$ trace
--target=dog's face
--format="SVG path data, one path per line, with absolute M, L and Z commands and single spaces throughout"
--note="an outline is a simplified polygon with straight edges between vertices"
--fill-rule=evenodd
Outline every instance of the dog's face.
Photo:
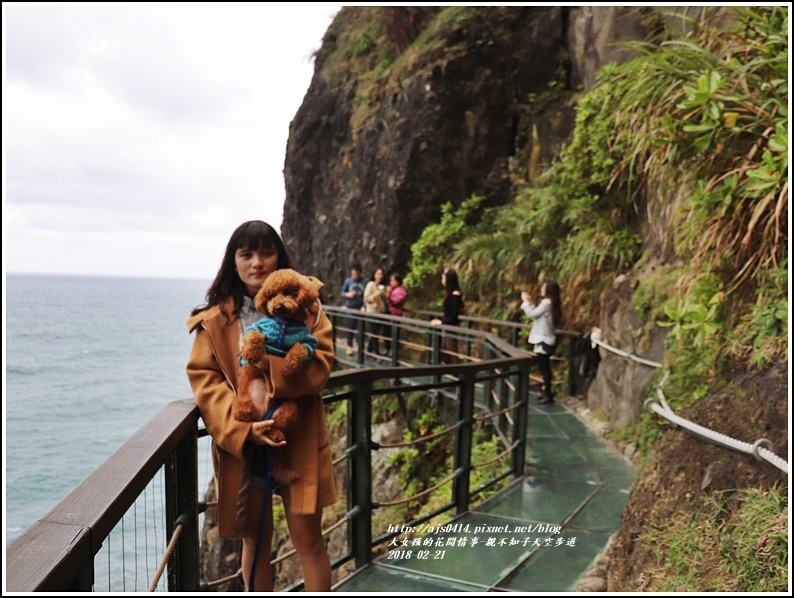
M 307 322 L 311 309 L 319 297 L 320 289 L 325 285 L 316 278 L 302 275 L 291 269 L 280 269 L 270 274 L 265 281 L 254 299 L 255 308 L 260 312 L 268 315 L 295 321 Z

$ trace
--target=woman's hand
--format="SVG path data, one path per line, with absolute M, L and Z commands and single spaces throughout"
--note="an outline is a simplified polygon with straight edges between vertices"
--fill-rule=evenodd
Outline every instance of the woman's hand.
M 434 326 L 437 326 L 442 324 L 442 321 L 439 319 L 435 318 L 431 320 L 430 324 Z
M 286 445 L 286 441 L 276 442 L 269 438 L 267 434 L 273 425 L 274 421 L 271 419 L 253 423 L 248 435 L 247 440 L 259 445 L 267 445 L 273 447 L 280 447 Z
M 521 294 L 522 303 L 523 302 L 529 302 L 530 300 L 530 296 L 526 291 L 522 291 Z

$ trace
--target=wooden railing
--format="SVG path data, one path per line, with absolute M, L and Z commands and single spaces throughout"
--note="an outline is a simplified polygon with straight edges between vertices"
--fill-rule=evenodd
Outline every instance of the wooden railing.
M 184 514 L 190 518 L 169 568 L 169 588 L 175 591 L 193 591 L 198 589 L 198 514 L 197 459 L 198 411 L 193 400 L 171 402 L 137 432 L 51 511 L 25 531 L 6 550 L 6 570 L 7 590 L 14 592 L 46 591 L 51 592 L 74 591 L 91 591 L 94 581 L 94 558 L 110 533 L 161 467 L 165 466 L 166 482 L 165 502 L 166 528 L 173 529 L 177 518 Z

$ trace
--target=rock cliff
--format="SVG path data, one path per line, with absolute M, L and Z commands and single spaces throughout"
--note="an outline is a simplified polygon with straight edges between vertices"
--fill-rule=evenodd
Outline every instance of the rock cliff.
M 612 41 L 643 34 L 642 16 L 636 9 L 543 7 L 462 7 L 442 10 L 437 7 L 344 7 L 326 34 L 316 58 L 314 79 L 291 126 L 284 170 L 287 194 L 282 232 L 298 266 L 326 281 L 327 300 L 338 302 L 338 289 L 353 260 L 362 262 L 366 275 L 378 266 L 404 272 L 410 258 L 410 247 L 427 225 L 438 220 L 443 203 L 457 205 L 474 193 L 484 195 L 489 206 L 503 205 L 511 196 L 511 176 L 531 177 L 541 163 L 549 163 L 572 127 L 573 110 L 565 98 L 582 85 L 592 85 L 595 70 L 608 60 L 628 56 L 627 51 L 610 49 Z M 544 96 L 548 103 L 537 107 Z
M 515 181 L 530 181 L 553 159 L 573 128 L 577 94 L 594 86 L 597 70 L 607 62 L 629 60 L 633 53 L 616 42 L 646 39 L 662 34 L 673 18 L 648 7 L 345 7 L 338 13 L 316 53 L 314 78 L 290 127 L 284 170 L 287 195 L 281 231 L 297 267 L 325 281 L 324 301 L 339 304 L 338 291 L 354 260 L 361 263 L 367 276 L 378 266 L 404 273 L 411 257 L 410 248 L 427 225 L 437 222 L 445 202 L 456 206 L 473 194 L 485 196 L 487 206 L 500 206 L 512 200 Z M 642 590 L 642 571 L 655 557 L 635 543 L 639 529 L 660 523 L 679 508 L 697 508 L 695 496 L 702 490 L 757 485 L 768 487 L 781 477 L 778 472 L 747 457 L 710 447 L 667 427 L 655 447 L 629 501 L 621 531 L 616 535 L 608 568 L 609 591 Z M 788 387 L 783 370 L 773 368 L 755 378 L 739 378 L 729 383 L 737 392 L 714 392 L 682 415 L 752 443 L 757 426 L 743 427 L 748 422 L 759 424 L 784 458 L 788 437 L 786 406 Z M 666 268 L 678 258 L 671 253 L 671 233 L 662 219 L 643 231 L 643 264 L 617 278 L 603 296 L 599 325 L 604 339 L 621 349 L 658 362 L 663 359 L 666 330 L 647 328 L 631 299 L 639 282 L 656 268 Z M 605 416 L 613 429 L 638 420 L 652 370 L 604 353 L 603 359 L 586 395 L 589 409 Z

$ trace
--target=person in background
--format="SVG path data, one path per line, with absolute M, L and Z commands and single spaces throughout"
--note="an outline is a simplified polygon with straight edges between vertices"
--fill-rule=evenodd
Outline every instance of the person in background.
M 390 316 L 402 316 L 404 313 L 404 306 L 407 299 L 407 291 L 402 285 L 402 276 L 394 272 L 390 277 L 390 283 L 388 292 L 387 304 Z M 386 340 L 387 354 L 390 354 L 392 349 L 391 344 L 391 340 Z M 389 325 L 384 334 L 390 339 L 391 337 L 391 328 Z
M 460 326 L 460 316 L 465 310 L 457 273 L 454 269 L 448 268 L 442 273 L 441 281 L 445 291 L 443 303 L 443 315 L 441 319 L 431 319 L 431 325 Z M 442 341 L 442 351 L 441 358 L 443 363 L 456 364 L 460 362 L 458 355 L 458 339 L 445 334 Z
M 560 288 L 557 282 L 553 280 L 546 280 L 540 290 L 541 300 L 536 307 L 531 301 L 530 295 L 525 291 L 521 292 L 522 303 L 521 308 L 527 316 L 534 321 L 529 336 L 529 342 L 533 347 L 543 379 L 543 389 L 542 394 L 538 401 L 539 404 L 549 404 L 553 403 L 551 357 L 555 349 L 556 339 L 555 326 L 559 326 L 561 322 Z
M 299 402 L 301 416 L 285 442 L 276 444 L 265 435 L 274 421 L 242 422 L 231 417 L 232 404 L 235 399 L 242 331 L 262 316 L 254 307 L 253 298 L 263 282 L 275 270 L 290 267 L 290 260 L 280 237 L 270 225 L 261 221 L 249 221 L 238 227 L 229 240 L 219 271 L 207 292 L 205 305 L 193 310 L 187 322 L 188 330 L 196 335 L 186 369 L 200 414 L 212 439 L 212 454 L 218 500 L 216 514 L 218 536 L 222 538 L 242 538 L 241 571 L 248 591 L 273 591 L 271 547 L 273 531 L 272 500 L 266 495 L 268 450 L 285 450 L 290 466 L 299 473 L 298 479 L 280 489 L 290 536 L 303 567 L 306 591 L 329 592 L 331 587 L 331 567 L 321 528 L 322 509 L 336 502 L 329 438 L 321 395 L 332 370 L 334 355 L 332 325 L 318 302 L 314 310 L 314 319 L 307 323 L 319 344 L 302 375 L 298 379 L 286 380 L 281 373 L 280 357 L 268 354 L 259 365 L 268 372 L 273 384 L 274 396 L 295 399 Z
M 394 316 L 402 316 L 404 313 L 404 306 L 407 299 L 407 291 L 402 285 L 402 279 L 401 275 L 395 273 L 390 276 L 390 287 L 387 301 L 390 314 Z
M 364 295 L 365 308 L 367 313 L 378 314 L 382 314 L 386 313 L 387 309 L 386 301 L 388 293 L 385 284 L 385 272 L 383 268 L 377 268 L 365 288 Z M 368 352 L 380 355 L 380 336 L 383 336 L 384 322 L 375 320 L 370 325 L 370 335 L 367 347 Z
M 364 294 L 366 281 L 362 274 L 362 266 L 358 263 L 354 263 L 351 267 L 351 276 L 344 281 L 341 292 L 341 296 L 344 297 L 346 308 L 353 311 L 362 311 L 364 304 Z M 355 331 L 357 327 L 357 319 L 349 317 L 346 320 L 348 330 L 346 334 L 347 348 L 347 356 L 354 354 L 354 343 Z

